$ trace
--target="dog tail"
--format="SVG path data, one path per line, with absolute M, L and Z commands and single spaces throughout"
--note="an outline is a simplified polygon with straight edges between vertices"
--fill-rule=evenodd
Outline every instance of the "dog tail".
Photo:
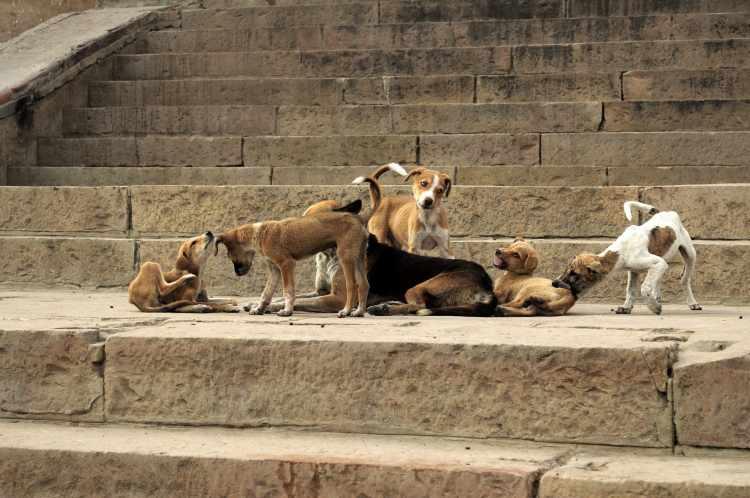
M 382 190 L 380 184 L 374 176 L 361 176 L 352 181 L 353 184 L 369 183 L 369 190 L 372 206 L 369 214 L 363 217 L 363 223 L 367 225 L 371 217 L 380 207 L 382 200 Z
M 435 308 L 428 308 L 417 311 L 417 314 L 421 316 L 479 316 L 486 317 L 493 316 L 497 305 L 497 299 L 493 293 L 483 294 L 485 293 L 478 293 L 475 298 L 475 302 L 470 304 L 455 306 L 450 306 Z
M 633 221 L 633 208 L 637 211 L 645 213 L 651 215 L 656 215 L 659 211 L 657 208 L 651 205 L 635 201 L 626 201 L 623 206 L 626 217 L 628 221 Z
M 396 173 L 402 176 L 408 176 L 407 171 L 398 163 L 393 162 L 388 164 L 379 167 L 371 176 L 377 180 L 385 173 L 391 171 Z
M 170 312 L 175 310 L 184 306 L 193 305 L 197 303 L 189 300 L 179 300 L 177 301 L 160 306 L 155 307 L 145 306 L 140 306 L 136 305 L 140 311 L 145 312 Z

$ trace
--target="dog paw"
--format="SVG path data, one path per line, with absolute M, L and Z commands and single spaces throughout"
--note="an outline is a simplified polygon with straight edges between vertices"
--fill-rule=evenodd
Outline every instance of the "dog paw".
M 699 311 L 703 309 L 702 306 L 696 303 L 697 304 L 693 304 L 689 305 L 689 309 L 695 311 Z
M 431 309 L 425 308 L 426 309 L 421 309 L 416 312 L 417 315 L 420 316 L 429 316 L 433 315 L 433 311 Z
M 254 315 L 261 315 L 265 313 L 265 307 L 263 307 L 259 305 L 255 305 L 250 308 L 249 313 L 249 314 Z
M 363 309 L 357 308 L 349 314 L 349 316 L 354 317 L 364 317 L 365 315 L 365 309 Z
M 293 314 L 293 310 L 281 309 L 276 314 L 281 317 L 287 317 L 292 315 Z
M 243 310 L 242 309 L 240 306 L 233 306 L 227 309 L 228 314 L 229 313 L 238 313 Z
M 194 312 L 201 313 L 207 313 L 212 311 L 212 310 L 211 306 L 203 304 L 198 304 L 193 307 Z
M 614 310 L 615 314 L 631 314 L 632 308 L 625 307 L 621 306 L 619 306 Z
M 662 313 L 662 307 L 661 303 L 656 300 L 650 300 L 647 304 L 649 310 L 653 312 L 654 314 L 659 315 Z
M 337 317 L 340 318 L 344 318 L 350 316 L 351 312 L 351 309 L 345 308 L 344 308 L 337 313 Z
M 390 309 L 388 304 L 381 304 L 377 305 L 374 305 L 367 308 L 367 312 L 372 315 L 379 316 L 385 316 L 390 314 Z

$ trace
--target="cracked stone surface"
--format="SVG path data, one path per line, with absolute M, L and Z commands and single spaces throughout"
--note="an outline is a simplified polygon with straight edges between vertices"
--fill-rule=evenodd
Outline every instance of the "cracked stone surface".
M 135 422 L 244 426 L 296 426 L 337 431 L 506 437 L 554 441 L 672 447 L 674 424 L 680 445 L 746 447 L 745 406 L 742 395 L 742 371 L 734 367 L 748 355 L 746 308 L 710 306 L 698 313 L 670 304 L 661 317 L 647 314 L 640 308 L 631 316 L 613 315 L 609 305 L 580 305 L 567 317 L 520 319 L 497 318 L 377 317 L 341 320 L 326 315 L 298 314 L 290 319 L 236 315 L 143 314 L 127 303 L 125 292 L 0 291 L 0 368 L 6 369 L 0 380 L 4 416 L 98 420 L 102 417 L 100 393 L 105 384 L 107 420 Z M 105 340 L 104 364 L 99 349 Z

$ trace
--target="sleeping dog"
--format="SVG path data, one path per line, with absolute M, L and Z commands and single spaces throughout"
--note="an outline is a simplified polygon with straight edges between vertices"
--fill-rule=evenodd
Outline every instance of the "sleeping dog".
M 634 201 L 624 203 L 625 216 L 629 221 L 633 219 L 632 209 L 654 215 L 651 219 L 641 225 L 631 225 L 612 244 L 599 254 L 583 253 L 578 255 L 572 260 L 563 274 L 556 280 L 555 285 L 569 288 L 577 299 L 610 273 L 617 270 L 628 271 L 627 295 L 624 304 L 615 311 L 619 314 L 630 314 L 636 298 L 639 274 L 645 272 L 646 276 L 641 287 L 641 294 L 645 299 L 650 310 L 657 315 L 662 312 L 660 282 L 668 267 L 668 261 L 679 252 L 684 262 L 681 282 L 685 287 L 689 309 L 694 310 L 702 309 L 694 297 L 691 286 L 691 277 L 695 266 L 696 252 L 689 234 L 684 227 L 678 214 L 672 211 L 660 213 L 654 206 Z
M 367 311 L 375 315 L 408 314 L 434 315 L 490 316 L 495 312 L 496 300 L 492 287 L 492 280 L 481 265 L 469 261 L 417 255 L 380 243 L 374 235 L 370 235 L 367 247 L 367 273 L 370 286 Z M 330 292 L 324 295 L 299 299 L 294 309 L 311 312 L 334 312 L 340 307 L 344 297 L 343 275 L 334 258 L 329 261 L 326 278 L 330 283 Z M 376 204 L 381 196 L 379 182 L 369 176 L 370 193 Z M 310 207 L 307 211 L 331 210 L 337 203 L 330 201 L 322 201 Z M 338 210 L 356 212 L 361 209 L 362 203 L 358 200 Z M 277 309 L 282 305 L 274 304 L 269 309 Z

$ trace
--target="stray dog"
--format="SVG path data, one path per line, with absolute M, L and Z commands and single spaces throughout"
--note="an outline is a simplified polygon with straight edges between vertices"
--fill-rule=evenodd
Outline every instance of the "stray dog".
M 568 289 L 554 287 L 551 279 L 531 276 L 539 263 L 537 251 L 523 238 L 518 238 L 508 246 L 496 249 L 493 264 L 498 269 L 507 271 L 504 275 L 496 281 L 494 289 L 499 305 L 496 311 L 496 316 L 557 316 L 565 314 L 576 302 L 572 292 Z
M 691 286 L 691 277 L 696 263 L 696 253 L 691 239 L 676 212 L 660 212 L 653 206 L 639 202 L 629 201 L 624 204 L 626 219 L 632 220 L 632 209 L 654 215 L 651 219 L 642 225 L 631 225 L 606 249 L 598 255 L 587 253 L 580 254 L 573 259 L 563 274 L 557 280 L 555 285 L 569 287 L 576 299 L 604 278 L 608 274 L 616 270 L 624 270 L 628 272 L 627 294 L 624 304 L 616 309 L 617 314 L 630 314 L 636 297 L 639 277 L 639 273 L 646 272 L 646 276 L 641 287 L 641 294 L 645 299 L 650 310 L 657 315 L 662 312 L 660 282 L 668 267 L 668 262 L 678 251 L 684 262 L 681 282 L 685 287 L 689 309 L 694 310 L 702 309 L 695 299 Z
M 323 210 L 302 217 L 248 224 L 226 231 L 217 238 L 217 244 L 224 244 L 238 276 L 242 276 L 250 272 L 256 251 L 265 257 L 269 273 L 259 304 L 248 308 L 251 314 L 264 314 L 281 279 L 283 283 L 285 300 L 283 309 L 278 311 L 278 316 L 291 316 L 295 306 L 295 271 L 296 261 L 336 247 L 336 256 L 344 275 L 346 300 L 338 312 L 338 317 L 355 316 L 364 316 L 369 288 L 365 266 L 365 258 L 368 236 L 365 220 L 349 211 Z M 356 298 L 357 308 L 352 310 Z
M 494 313 L 497 302 L 492 289 L 492 280 L 482 266 L 470 261 L 416 255 L 380 243 L 374 235 L 370 235 L 367 251 L 367 269 L 370 286 L 367 311 L 374 315 L 416 314 L 427 315 L 490 316 Z M 329 294 L 300 299 L 295 308 L 301 311 L 326 313 L 335 312 L 343 302 L 345 289 L 342 272 L 333 265 L 326 276 L 331 282 Z M 378 181 L 371 177 L 369 181 L 372 199 L 379 199 L 381 195 Z M 331 201 L 321 201 L 309 209 L 329 209 L 336 204 Z M 340 209 L 355 211 L 361 208 L 361 201 L 356 201 Z M 400 301 L 396 305 L 391 301 Z
M 416 168 L 408 173 L 397 163 L 392 163 L 378 169 L 372 176 L 376 181 L 385 171 L 393 171 L 405 177 L 405 181 L 412 180 L 412 197 L 404 195 L 384 198 L 380 209 L 374 212 L 368 224 L 369 231 L 382 243 L 416 254 L 423 254 L 436 249 L 441 257 L 453 257 L 450 247 L 447 212 L 442 203 L 442 199 L 448 197 L 451 190 L 451 179 L 447 174 L 421 167 Z M 364 181 L 364 177 L 358 177 L 353 183 Z
M 211 231 L 206 233 L 183 242 L 180 247 L 174 269 L 167 273 L 163 273 L 160 264 L 153 262 L 143 263 L 137 275 L 128 288 L 129 302 L 144 312 L 209 312 L 213 311 L 238 312 L 240 308 L 231 300 L 209 300 L 201 280 L 200 275 L 216 242 Z

